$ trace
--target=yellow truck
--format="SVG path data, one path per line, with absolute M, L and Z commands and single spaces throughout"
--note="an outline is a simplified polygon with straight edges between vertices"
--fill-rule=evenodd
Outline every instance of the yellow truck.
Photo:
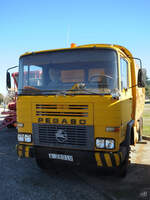
M 59 160 L 63 162 L 82 164 L 88 165 L 92 163 L 100 167 L 115 168 L 120 176 L 125 176 L 127 171 L 130 148 L 130 145 L 134 145 L 141 139 L 143 122 L 142 117 L 145 95 L 143 70 L 141 64 L 141 60 L 133 57 L 129 50 L 122 46 L 117 45 L 99 44 L 91 44 L 79 46 L 74 45 L 70 48 L 50 50 L 26 53 L 20 56 L 19 65 L 19 77 L 17 107 L 17 119 L 18 133 L 17 138 L 18 142 L 17 147 L 17 153 L 19 157 L 24 158 L 34 157 L 39 167 L 43 169 L 50 167 L 53 160 Z M 135 60 L 140 61 L 140 67 L 136 64 Z M 7 80 L 9 88 L 9 76 L 7 73 Z

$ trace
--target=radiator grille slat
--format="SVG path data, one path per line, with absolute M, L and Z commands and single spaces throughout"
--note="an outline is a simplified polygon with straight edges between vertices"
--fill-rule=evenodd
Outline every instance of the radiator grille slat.
M 60 104 L 56 105 L 48 104 L 50 105 L 46 104 L 36 104 L 36 109 L 84 109 L 88 110 L 88 105 L 62 105 Z
M 78 117 L 88 117 L 88 105 L 76 105 L 60 104 L 55 105 L 51 104 L 36 104 L 36 116 L 61 116 Z M 64 112 L 61 112 L 63 111 L 64 109 Z M 61 111 L 59 111 L 60 109 Z

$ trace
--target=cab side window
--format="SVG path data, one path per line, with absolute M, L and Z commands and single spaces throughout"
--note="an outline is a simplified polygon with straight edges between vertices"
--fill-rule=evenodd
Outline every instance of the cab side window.
M 128 74 L 128 63 L 125 59 L 121 58 L 120 60 L 120 64 L 121 78 L 121 91 L 123 89 L 127 89 L 129 87 Z

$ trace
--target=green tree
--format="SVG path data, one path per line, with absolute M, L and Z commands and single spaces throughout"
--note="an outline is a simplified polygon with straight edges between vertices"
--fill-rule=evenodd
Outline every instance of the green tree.
M 150 99 L 150 80 L 146 74 L 146 80 L 145 91 L 145 95 L 147 99 Z
M 0 92 L 0 105 L 2 103 L 4 98 L 2 94 Z

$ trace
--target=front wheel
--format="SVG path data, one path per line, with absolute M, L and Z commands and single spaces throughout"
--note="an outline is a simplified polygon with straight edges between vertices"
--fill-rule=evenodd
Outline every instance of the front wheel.
M 128 168 L 129 162 L 130 147 L 129 145 L 127 148 L 127 152 L 124 160 L 121 164 L 117 170 L 119 170 L 117 172 L 117 176 L 123 178 L 127 175 Z

